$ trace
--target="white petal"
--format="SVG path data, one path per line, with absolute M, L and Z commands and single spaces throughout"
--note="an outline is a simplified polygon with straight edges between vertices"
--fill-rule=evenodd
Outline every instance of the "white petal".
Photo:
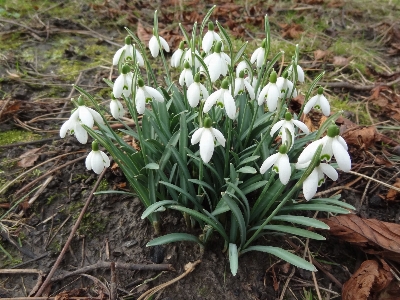
M 204 36 L 202 42 L 202 48 L 205 53 L 209 53 L 210 50 L 212 46 L 214 40 L 213 36 L 212 31 L 208 31 Z
M 258 54 L 257 57 L 257 67 L 260 68 L 263 66 L 264 61 L 265 49 L 263 48 L 259 48 L 261 49 Z
M 339 166 L 342 171 L 347 172 L 351 170 L 351 161 L 350 157 L 348 153 L 343 147 L 341 143 L 336 139 L 333 139 L 332 144 L 332 151 Z
M 99 174 L 103 171 L 104 167 L 103 159 L 99 151 L 92 151 L 93 155 L 92 153 L 91 162 L 91 166 L 94 172 L 98 174 Z
M 201 137 L 202 134 L 205 129 L 203 126 L 202 128 L 198 128 L 193 134 L 191 139 L 191 143 L 192 145 L 196 144 L 200 141 Z
M 200 84 L 201 95 L 202 93 L 202 98 L 205 99 L 209 97 L 209 94 L 207 90 L 204 86 L 204 85 L 200 83 L 199 86 Z
M 276 153 L 267 158 L 263 163 L 260 169 L 260 173 L 263 174 L 270 168 L 273 166 L 279 157 L 279 154 L 281 153 Z
M 119 117 L 119 108 L 116 100 L 111 100 L 110 105 L 110 111 L 112 116 L 116 119 L 120 118 Z
M 261 50 L 263 48 L 259 47 L 261 48 L 257 48 L 252 55 L 250 59 L 250 62 L 253 64 L 257 59 L 258 54 Z
M 236 108 L 235 101 L 232 96 L 229 90 L 225 90 L 224 93 L 223 98 L 224 96 L 224 105 L 226 113 L 230 119 L 234 120 L 236 115 Z
M 140 52 L 136 49 L 136 58 L 137 62 L 139 65 L 139 66 L 143 67 L 144 65 L 144 60 Z
M 242 92 L 244 88 L 244 79 L 242 78 L 236 78 L 235 81 L 235 87 L 234 96 L 237 96 L 241 90 Z
M 261 91 L 259 94 L 258 99 L 258 105 L 262 106 L 261 105 L 265 102 L 265 96 L 266 96 L 271 85 L 269 82 Z
M 318 96 L 320 95 L 316 95 L 309 99 L 309 100 L 304 107 L 304 111 L 303 109 L 304 114 L 306 114 L 310 112 L 311 110 L 315 105 L 319 97 Z
M 298 120 L 294 120 L 293 118 L 292 122 L 302 131 L 307 134 L 309 134 L 309 130 L 307 126 L 307 125 L 302 122 Z
M 186 69 L 184 69 L 181 73 L 179 79 L 179 81 L 178 81 L 181 86 L 184 86 L 185 81 L 184 83 Z
M 320 106 L 322 111 L 325 116 L 329 116 L 330 114 L 330 106 L 329 102 L 324 95 L 320 95 L 319 102 L 320 100 Z
M 326 174 L 331 180 L 336 181 L 338 178 L 338 174 L 336 170 L 330 165 L 325 163 L 320 163 L 319 167 L 325 175 Z
M 223 62 L 220 56 L 215 53 L 214 53 L 209 65 L 208 64 L 208 69 L 210 76 L 211 81 L 214 82 L 219 78 L 222 72 L 223 66 Z
M 298 81 L 302 83 L 304 83 L 304 72 L 302 68 L 298 65 L 297 64 L 297 69 Z
M 204 163 L 208 163 L 211 160 L 214 149 L 214 138 L 212 133 L 210 129 L 209 128 L 205 128 L 201 136 L 200 143 L 200 155 Z
M 276 110 L 278 104 L 278 100 L 280 93 L 278 87 L 277 88 L 276 84 L 271 84 L 271 85 L 268 91 L 267 100 L 267 105 L 270 112 L 272 112 Z
M 149 41 L 149 48 L 151 53 L 153 57 L 157 57 L 159 53 L 160 49 L 159 50 L 159 45 L 155 36 L 152 36 L 150 40 Z
M 219 98 L 220 100 L 221 93 L 224 91 L 221 89 L 212 93 L 207 99 L 204 105 L 203 110 L 204 113 L 207 113 L 211 108 L 217 101 Z
M 146 101 L 145 96 L 143 89 L 144 88 L 138 88 L 136 94 L 136 107 L 137 111 L 139 114 L 143 114 L 145 110 Z
M 303 192 L 304 196 L 307 201 L 311 199 L 315 194 L 317 190 L 318 184 L 318 173 L 316 169 L 314 169 L 310 175 L 311 176 L 307 177 L 303 183 Z
M 87 108 L 91 114 L 95 122 L 97 122 L 99 124 L 104 124 L 104 121 L 100 114 L 96 111 L 88 107 Z M 119 102 L 118 99 L 117 102 Z
M 91 113 L 86 106 L 79 106 L 78 109 L 79 113 L 79 117 L 82 123 L 91 128 L 93 127 L 94 121 L 93 117 Z
M 240 72 L 243 70 L 249 70 L 250 68 L 247 63 L 246 61 L 243 61 L 239 62 L 239 63 L 236 68 L 236 77 L 239 77 Z
M 286 185 L 289 181 L 291 176 L 291 168 L 288 155 L 286 154 L 280 154 L 279 152 L 280 155 L 278 163 L 279 175 L 280 180 L 282 184 Z
M 79 123 L 80 122 L 76 122 L 74 130 L 74 134 L 78 141 L 83 144 L 86 144 L 88 139 L 88 135 L 86 131 Z
M 186 70 L 184 77 L 185 75 L 185 80 L 186 86 L 190 86 L 194 81 L 193 74 L 192 76 L 192 72 L 189 68 L 188 70 Z
M 176 68 L 179 67 L 180 62 L 183 52 L 183 50 L 179 48 L 173 53 L 173 54 L 171 58 L 171 66 Z
M 154 99 L 159 102 L 164 102 L 164 98 L 161 93 L 157 90 L 153 88 L 148 86 L 145 86 L 143 87 L 145 91 L 146 92 Z
M 124 78 L 123 74 L 120 74 L 116 80 L 113 87 L 113 91 L 114 97 L 119 98 L 120 98 L 123 90 L 124 84 Z
M 326 161 L 330 161 L 333 155 L 332 146 L 332 144 L 333 138 L 329 137 L 330 136 L 326 136 L 320 140 L 324 141 L 324 145 L 322 149 L 321 156 L 324 156 L 324 158 Z
M 102 156 L 104 167 L 108 168 L 110 165 L 110 160 L 109 158 L 104 152 L 100 151 L 101 156 Z
M 189 104 L 192 108 L 196 107 L 199 103 L 200 99 L 200 87 L 199 83 L 193 82 L 189 87 L 187 91 L 187 96 Z
M 340 136 L 337 136 L 336 138 L 347 152 L 348 148 L 346 141 Z
M 310 161 L 313 157 L 318 147 L 321 143 L 322 142 L 321 140 L 317 140 L 308 145 L 303 151 L 298 158 L 298 162 L 299 164 L 303 164 Z
M 60 131 L 60 137 L 63 138 L 64 138 L 67 132 L 67 131 L 71 129 L 71 121 L 72 123 L 71 119 L 69 119 L 61 126 Z
M 273 136 L 276 132 L 277 131 L 282 127 L 285 122 L 285 120 L 281 120 L 274 124 L 275 125 L 271 128 L 270 135 Z
M 251 99 L 254 100 L 255 98 L 255 94 L 254 89 L 251 85 L 247 80 L 244 80 L 243 82 L 248 92 Z
M 160 36 L 159 35 L 160 42 L 165 51 L 168 52 L 170 51 L 170 48 L 168 44 L 164 38 Z
M 223 135 L 220 131 L 216 129 L 211 127 L 211 130 L 214 136 L 223 148 L 224 146 L 225 148 L 225 143 L 226 141 Z
M 125 46 L 121 48 L 120 48 L 115 54 L 113 58 L 113 65 L 117 65 L 121 57 L 122 52 L 125 50 Z
M 92 168 L 91 160 L 94 152 L 92 151 L 91 151 L 86 158 L 85 163 L 85 167 L 86 165 L 87 170 L 91 170 Z

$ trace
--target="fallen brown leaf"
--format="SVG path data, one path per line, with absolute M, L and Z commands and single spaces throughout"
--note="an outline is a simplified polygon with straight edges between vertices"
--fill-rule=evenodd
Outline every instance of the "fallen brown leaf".
M 282 36 L 284 38 L 286 37 L 292 39 L 298 39 L 304 31 L 301 25 L 293 23 L 291 24 L 285 24 L 281 25 L 282 29 L 283 29 Z
M 321 50 L 319 49 L 314 51 L 314 60 L 319 60 L 323 59 L 332 53 L 328 50 Z
M 342 135 L 342 136 L 346 141 L 349 146 L 355 147 L 358 149 L 367 149 L 373 145 L 376 142 L 380 141 L 380 137 L 375 127 L 373 126 L 356 126 L 345 131 Z
M 374 260 L 367 260 L 362 263 L 360 267 L 352 276 L 343 286 L 342 295 L 342 300 L 365 300 L 370 299 L 371 294 L 377 294 L 389 285 L 393 278 L 393 277 L 390 271 L 390 267 L 383 261 L 381 267 L 378 262 Z
M 0 118 L 4 117 L 6 115 L 15 113 L 19 111 L 20 110 L 21 102 L 22 101 L 16 100 L 0 100 Z
M 148 46 L 150 38 L 152 37 L 152 33 L 150 29 L 145 29 L 140 21 L 139 20 L 137 27 L 137 35 L 139 39 L 140 39 L 145 46 Z
M 353 57 L 346 58 L 341 56 L 334 56 L 332 62 L 333 65 L 341 67 L 347 66 L 349 64 Z
M 389 190 L 386 196 L 386 200 L 391 201 L 399 200 L 399 192 L 393 189 L 389 189 Z M 396 182 L 392 185 L 395 187 L 400 188 L 400 178 L 396 178 Z
M 42 149 L 40 148 L 35 148 L 30 150 L 29 150 L 22 154 L 19 158 L 23 158 L 16 164 L 20 167 L 22 167 L 24 168 L 33 166 L 36 161 L 39 157 L 39 153 L 38 155 L 37 152 Z

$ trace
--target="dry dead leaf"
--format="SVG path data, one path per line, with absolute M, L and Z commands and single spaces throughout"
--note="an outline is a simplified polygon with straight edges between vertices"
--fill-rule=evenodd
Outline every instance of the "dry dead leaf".
M 377 295 L 381 291 L 387 287 L 390 283 L 392 281 L 393 277 L 390 271 L 390 267 L 382 260 L 382 267 L 376 260 L 367 260 L 362 263 L 360 267 L 352 276 L 343 286 L 342 295 L 342 300 L 363 300 L 372 299 L 369 297 L 373 294 Z
M 389 189 L 389 190 L 386 196 L 386 200 L 391 201 L 400 200 L 400 193 L 397 191 L 393 189 Z M 400 188 L 400 178 L 396 178 L 396 182 L 392 185 L 395 187 Z
M 342 135 L 342 136 L 346 141 L 348 145 L 354 147 L 358 149 L 367 149 L 372 146 L 375 142 L 380 141 L 380 137 L 375 127 L 373 126 L 358 126 L 349 129 L 345 131 Z
M 283 30 L 282 36 L 283 38 L 287 37 L 291 39 L 298 39 L 304 31 L 301 25 L 293 23 L 291 24 L 286 24 L 280 25 Z
M 349 64 L 353 57 L 346 58 L 341 56 L 334 56 L 332 62 L 333 65 L 341 67 L 347 66 Z
M 39 153 L 38 155 L 37 152 L 42 149 L 40 148 L 35 148 L 30 150 L 29 150 L 22 154 L 19 158 L 23 158 L 16 164 L 20 167 L 26 168 L 27 167 L 32 167 L 36 161 L 39 157 Z
M 16 100 L 0 100 L 0 118 L 4 117 L 6 115 L 15 113 L 19 111 L 20 110 L 21 102 L 22 101 Z
M 142 41 L 145 46 L 148 46 L 150 40 L 152 36 L 152 33 L 150 29 L 149 30 L 145 29 L 141 22 L 139 20 L 137 27 L 137 34 L 138 38 Z
M 332 53 L 328 50 L 319 50 L 319 49 L 314 51 L 314 58 L 315 62 L 317 60 L 321 60 L 330 55 Z
M 327 119 L 327 117 L 320 112 L 314 110 L 304 116 L 304 120 L 303 121 L 307 126 L 311 132 L 317 131 L 321 126 Z

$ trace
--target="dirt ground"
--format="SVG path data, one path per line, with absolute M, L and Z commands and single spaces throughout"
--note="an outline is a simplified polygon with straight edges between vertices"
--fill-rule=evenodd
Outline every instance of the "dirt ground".
M 124 26 L 131 28 L 144 41 L 151 32 L 153 11 L 159 8 L 161 33 L 175 48 L 181 39 L 177 23 L 182 22 L 185 26 L 201 19 L 212 4 L 202 1 L 162 1 L 150 4 L 140 1 L 45 1 L 0 0 L 0 279 L 0 298 L 19 298 L 34 294 L 56 262 L 85 203 L 91 198 L 88 209 L 47 290 L 41 293 L 58 299 L 109 298 L 136 299 L 148 290 L 171 280 L 184 273 L 186 264 L 201 261 L 191 272 L 155 295 L 153 299 L 317 299 L 342 299 L 342 286 L 366 259 L 380 258 L 385 260 L 399 277 L 400 248 L 384 253 L 380 244 L 375 244 L 373 254 L 369 243 L 349 243 L 325 231 L 326 241 L 306 241 L 290 236 L 268 236 L 264 242 L 291 250 L 307 258 L 309 252 L 318 264 L 315 274 L 294 267 L 272 256 L 256 252 L 244 254 L 240 259 L 239 272 L 235 277 L 230 273 L 227 254 L 222 252 L 223 243 L 216 235 L 202 253 L 196 244 L 178 243 L 148 248 L 145 244 L 155 236 L 151 223 L 140 218 L 144 208 L 138 198 L 126 195 L 106 194 L 91 196 L 97 184 L 96 191 L 115 190 L 130 191 L 119 168 L 108 169 L 102 180 L 85 168 L 84 159 L 90 147 L 78 143 L 74 137 L 59 139 L 59 127 L 68 118 L 72 106 L 69 99 L 78 95 L 70 85 L 74 83 L 92 92 L 101 103 L 108 105 L 109 91 L 102 78 L 116 79 L 117 71 L 111 68 L 112 56 L 122 43 L 125 36 Z M 266 13 L 270 19 L 274 50 L 284 49 L 290 57 L 296 43 L 301 47 L 301 63 L 308 73 L 307 81 L 322 70 L 327 72 L 323 80 L 334 110 L 344 109 L 344 117 L 339 120 L 343 135 L 349 145 L 355 174 L 341 174 L 338 182 L 327 181 L 319 190 L 329 196 L 340 192 L 342 200 L 356 207 L 355 214 L 364 219 L 374 219 L 395 224 L 400 224 L 400 195 L 380 182 L 399 187 L 400 137 L 399 133 L 400 111 L 400 4 L 397 0 L 380 3 L 360 1 L 318 0 L 299 1 L 221 1 L 211 20 L 218 19 L 235 37 L 251 41 L 249 47 L 254 50 L 258 44 L 252 40 L 263 38 L 263 18 Z M 162 220 L 162 233 L 181 232 L 200 234 L 199 229 L 188 229 L 181 214 L 169 211 Z M 308 120 L 310 126 L 318 126 L 321 115 Z M 400 299 L 394 297 L 382 298 L 376 291 L 367 299 Z M 319 213 L 317 218 L 327 218 L 325 214 Z

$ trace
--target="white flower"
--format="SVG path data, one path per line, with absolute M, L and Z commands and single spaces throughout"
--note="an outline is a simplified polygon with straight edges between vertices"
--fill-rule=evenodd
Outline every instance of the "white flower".
M 121 102 L 117 99 L 112 99 L 110 103 L 110 111 L 112 116 L 116 119 L 122 118 L 124 116 L 125 112 L 125 111 Z
M 229 84 L 227 79 L 226 79 L 222 82 L 221 87 L 222 88 L 218 90 L 211 94 L 207 99 L 205 103 L 203 108 L 203 112 L 206 113 L 210 110 L 213 105 L 217 103 L 219 105 L 226 108 L 225 109 L 226 113 L 231 120 L 235 119 L 236 113 L 236 108 L 235 101 L 230 92 L 228 88 L 228 84 Z
M 254 88 L 252 86 L 249 81 L 249 80 L 244 79 L 244 71 L 241 71 L 238 78 L 235 79 L 235 87 L 234 96 L 236 96 L 240 93 L 243 93 L 245 89 L 246 89 L 251 99 L 254 100 L 255 98 Z
M 303 182 L 303 192 L 304 196 L 307 201 L 311 199 L 315 194 L 319 186 L 321 186 L 324 181 L 324 173 L 335 182 L 338 178 L 338 173 L 333 167 L 328 164 L 324 163 L 320 163 Z M 310 161 L 306 164 L 301 164 L 303 165 L 296 164 L 296 168 L 303 168 L 308 167 Z
M 230 57 L 226 54 L 227 53 L 221 52 L 222 42 L 217 42 L 216 46 L 215 47 L 215 52 L 208 56 L 204 59 L 204 63 L 207 65 L 210 76 L 211 81 L 214 82 L 221 76 L 219 75 L 226 76 L 228 71 L 228 66 L 231 62 L 231 61 Z
M 105 169 L 103 168 L 108 168 L 110 165 L 110 161 L 108 157 L 103 151 L 99 151 L 98 149 L 98 145 L 96 141 L 95 140 L 92 144 L 92 150 L 87 157 L 85 163 L 87 169 L 89 170 L 93 170 L 95 173 L 99 174 Z
M 212 22 L 209 22 L 208 27 L 208 31 L 204 36 L 202 42 L 202 48 L 204 52 L 208 54 L 210 51 L 214 42 L 218 42 L 221 41 L 221 37 L 214 31 L 214 26 Z
M 194 65 L 192 63 L 193 59 L 192 52 L 191 53 L 190 49 L 186 49 L 186 51 L 184 55 L 184 60 L 188 62 L 190 66 Z M 195 69 L 197 70 L 201 65 L 199 60 L 194 54 L 195 60 Z M 196 48 L 195 52 L 197 55 L 201 55 L 200 54 Z
M 294 142 L 295 130 L 294 126 L 296 126 L 304 132 L 304 133 L 309 134 L 309 130 L 307 126 L 302 122 L 298 120 L 294 120 L 290 112 L 285 113 L 285 119 L 282 120 L 278 122 L 271 128 L 270 135 L 273 136 L 276 132 L 276 131 L 280 130 L 279 135 L 282 139 L 282 144 L 285 144 L 288 140 L 286 129 L 290 132 L 291 137 L 291 141 L 289 142 L 290 148 L 293 146 Z
M 263 66 L 264 62 L 265 51 L 266 43 L 266 39 L 264 39 L 262 43 L 261 47 L 257 48 L 252 55 L 250 61 L 252 64 L 256 62 L 256 66 L 259 68 L 261 68 Z
M 250 76 L 251 76 L 251 71 L 250 73 L 251 68 L 246 61 L 243 61 L 239 62 L 239 63 L 236 68 L 236 77 L 240 77 L 239 75 L 241 71 L 243 71 Z
M 324 95 L 323 94 L 323 88 L 319 86 L 317 95 L 316 95 L 309 99 L 309 100 L 304 107 L 304 111 L 302 111 L 306 114 L 314 107 L 318 109 L 321 109 L 323 113 L 326 117 L 330 115 L 330 105 L 328 101 Z
M 225 139 L 222 133 L 218 130 L 211 127 L 212 122 L 210 118 L 205 118 L 204 123 L 204 127 L 197 129 L 192 136 L 191 141 L 192 145 L 196 144 L 200 142 L 200 155 L 204 163 L 208 163 L 211 159 L 213 154 L 214 148 L 214 142 L 215 138 L 224 148 L 225 146 Z
M 179 79 L 179 84 L 184 87 L 185 83 L 187 87 L 191 85 L 193 82 L 193 76 L 192 71 L 188 62 L 186 61 L 184 65 L 184 68 L 181 73 Z
M 279 88 L 280 88 L 281 92 L 280 98 L 284 98 L 286 94 L 286 97 L 296 97 L 297 95 L 297 91 L 294 87 L 293 83 L 289 80 L 288 79 L 283 77 L 279 77 L 276 83 Z
M 274 171 L 279 174 L 279 177 L 282 184 L 286 185 L 288 182 L 291 176 L 291 168 L 288 155 L 286 154 L 287 148 L 284 144 L 279 148 L 279 152 L 268 157 L 263 163 L 260 169 L 260 173 L 263 174 L 270 168 L 273 166 L 273 171 Z
M 200 75 L 196 74 L 194 78 L 194 82 L 188 87 L 187 94 L 187 98 L 190 106 L 194 108 L 195 107 L 199 104 L 200 99 L 205 99 L 209 97 L 208 91 L 206 89 L 203 84 L 200 83 Z
M 173 54 L 171 58 L 171 66 L 175 68 L 179 67 L 180 65 L 181 60 L 183 55 L 184 55 L 184 41 L 181 41 L 179 45 L 179 47 Z
M 119 61 L 121 60 L 121 56 L 124 55 L 123 58 L 125 60 L 133 60 L 133 51 L 134 47 L 131 43 L 131 38 L 126 36 L 125 41 L 125 45 L 116 52 L 113 58 L 113 65 L 118 65 Z M 136 60 L 139 65 L 140 66 L 144 66 L 144 61 L 142 56 L 139 51 L 135 48 Z
M 348 149 L 347 145 L 345 141 L 339 134 L 339 128 L 335 125 L 331 125 L 328 129 L 327 135 L 321 139 L 313 142 L 306 147 L 300 155 L 298 159 L 298 163 L 302 164 L 306 163 L 311 160 L 317 149 L 319 145 L 323 145 L 321 156 L 321 160 L 330 161 L 333 156 L 334 156 L 339 167 L 342 171 L 346 172 L 350 171 L 351 167 L 351 160 L 349 155 L 347 151 Z
M 139 78 L 137 85 L 138 85 L 136 95 L 136 107 L 137 111 L 139 114 L 143 114 L 145 110 L 146 101 L 147 102 L 152 101 L 153 99 L 159 102 L 164 102 L 164 98 L 161 93 L 157 90 L 151 87 L 147 86 L 145 86 L 143 80 Z
M 153 35 L 149 41 L 149 48 L 151 53 L 154 58 L 158 56 L 160 51 L 160 47 L 156 37 Z M 161 45 L 167 53 L 168 51 L 169 53 L 170 49 L 169 46 L 165 39 L 160 36 L 159 37 L 159 38 Z
M 133 75 L 128 65 L 124 65 L 122 68 L 122 72 L 118 77 L 115 82 L 113 87 L 113 91 L 114 97 L 119 98 L 120 98 L 122 94 L 126 97 L 129 97 L 132 91 L 132 85 Z
M 258 97 L 258 104 L 261 105 L 265 102 L 267 103 L 268 109 L 272 112 L 276 110 L 278 105 L 278 101 L 281 94 L 280 87 L 276 84 L 277 78 L 276 72 L 274 71 L 273 71 L 270 76 L 270 81 L 261 91 Z
M 297 80 L 302 83 L 304 83 L 304 72 L 302 68 L 298 65 L 297 66 Z M 288 76 L 291 76 L 292 75 L 292 71 L 293 69 L 292 64 L 288 69 Z

